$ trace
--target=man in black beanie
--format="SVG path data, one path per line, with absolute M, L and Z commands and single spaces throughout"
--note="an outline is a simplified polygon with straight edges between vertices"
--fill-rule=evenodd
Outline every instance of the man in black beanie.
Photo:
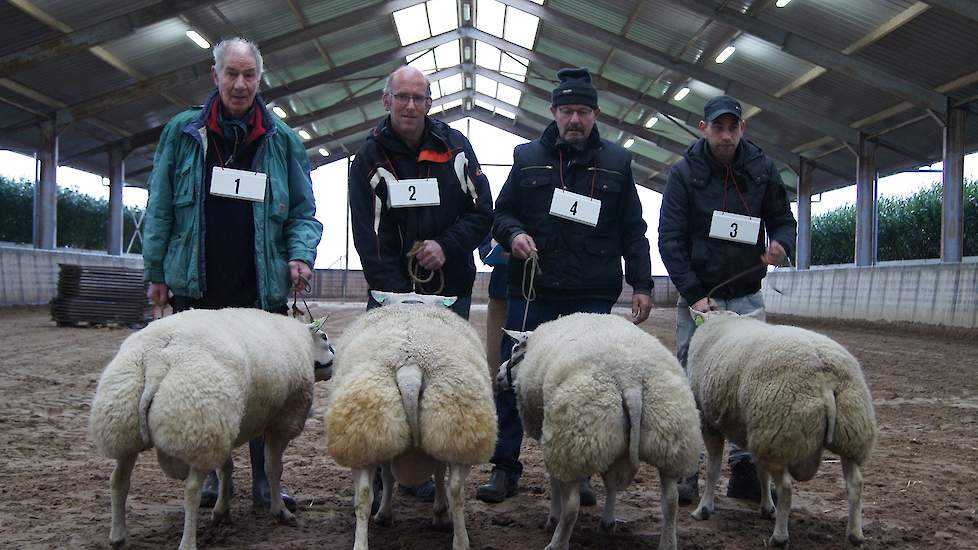
M 622 257 L 625 264 L 624 280 L 632 287 L 632 321 L 638 325 L 648 317 L 651 304 L 652 276 L 647 228 L 631 169 L 632 155 L 625 149 L 600 137 L 595 125 L 599 111 L 596 91 L 587 68 L 558 70 L 559 83 L 552 93 L 551 111 L 554 119 L 538 140 L 515 147 L 513 167 L 497 199 L 492 235 L 510 254 L 506 329 L 532 331 L 540 324 L 576 312 L 609 313 L 623 290 Z M 490 480 L 477 489 L 477 499 L 498 503 L 515 494 L 522 467 L 518 457 L 523 434 L 513 389 L 498 390 L 496 398 L 499 431 Z M 580 483 L 580 504 L 593 506 L 596 501 L 587 478 Z M 510 359 L 512 342 L 503 338 L 501 360 Z M 539 265 L 531 287 L 528 275 L 534 263 Z M 526 300 L 534 291 L 536 299 Z

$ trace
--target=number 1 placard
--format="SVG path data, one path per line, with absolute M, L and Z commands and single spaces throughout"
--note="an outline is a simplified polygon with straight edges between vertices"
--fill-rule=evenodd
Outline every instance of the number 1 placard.
M 214 195 L 263 203 L 265 195 L 265 188 L 267 177 L 264 173 L 225 168 L 215 166 L 212 173 L 210 193 Z

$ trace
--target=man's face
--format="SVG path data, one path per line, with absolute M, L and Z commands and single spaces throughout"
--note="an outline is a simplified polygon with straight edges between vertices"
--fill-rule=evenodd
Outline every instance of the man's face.
M 712 122 L 700 121 L 699 126 L 702 135 L 709 145 L 711 154 L 721 163 L 730 163 L 733 159 L 747 124 L 731 114 L 725 114 L 715 118 Z
M 246 114 L 254 102 L 257 93 L 259 78 L 256 61 L 249 49 L 242 47 L 230 47 L 225 52 L 224 65 L 219 74 L 216 67 L 212 67 L 212 75 L 219 92 L 223 106 L 231 117 L 240 117 Z
M 396 73 L 393 77 L 391 83 L 391 93 L 383 95 L 383 103 L 386 111 L 390 112 L 392 126 L 395 132 L 402 137 L 415 138 L 423 132 L 425 125 L 425 118 L 431 106 L 431 99 L 428 95 L 427 82 L 422 72 L 411 70 L 404 70 Z
M 591 133 L 600 110 L 583 105 L 573 104 L 570 105 L 551 106 L 551 111 L 557 126 L 560 138 L 567 143 L 581 143 L 586 141 Z

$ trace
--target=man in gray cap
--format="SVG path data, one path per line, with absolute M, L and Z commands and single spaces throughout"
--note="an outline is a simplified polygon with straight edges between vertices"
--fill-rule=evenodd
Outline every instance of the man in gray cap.
M 540 324 L 576 312 L 609 313 L 622 291 L 622 257 L 625 265 L 624 279 L 632 288 L 632 321 L 638 325 L 648 317 L 651 304 L 652 277 L 647 227 L 631 169 L 632 155 L 624 148 L 601 138 L 595 125 L 599 112 L 597 94 L 587 69 L 562 69 L 556 74 L 560 82 L 553 91 L 551 111 L 554 119 L 538 140 L 516 147 L 513 167 L 497 199 L 492 235 L 511 255 L 509 263 L 506 329 L 531 331 Z M 477 498 L 487 502 L 501 502 L 515 493 L 522 466 L 518 459 L 523 434 L 513 389 L 497 391 L 496 400 L 499 431 L 490 480 L 477 489 Z M 588 479 L 580 482 L 580 504 L 596 504 Z M 510 359 L 512 342 L 503 337 L 501 360 Z M 524 278 L 535 261 L 540 265 L 534 279 Z M 532 291 L 537 298 L 527 302 Z
M 660 209 L 658 244 L 661 258 L 680 295 L 677 306 L 677 356 L 685 368 L 689 344 L 696 327 L 689 308 L 703 312 L 720 309 L 746 313 L 760 309 L 763 316 L 761 281 L 768 271 L 763 265 L 780 265 L 790 254 L 796 239 L 796 222 L 790 209 L 787 194 L 777 168 L 758 146 L 743 138 L 746 127 L 740 103 L 732 97 L 723 95 L 709 99 L 704 109 L 704 119 L 698 123 L 702 138 L 689 147 L 682 159 L 672 166 Z M 760 501 L 760 484 L 749 452 L 732 446 L 728 461 L 732 470 L 727 492 L 729 497 Z M 679 483 L 679 502 L 685 506 L 698 498 L 698 475 Z

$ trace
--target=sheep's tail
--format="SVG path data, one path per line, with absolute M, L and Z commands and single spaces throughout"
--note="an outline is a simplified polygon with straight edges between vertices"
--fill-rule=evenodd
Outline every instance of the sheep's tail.
M 837 406 L 834 391 L 827 385 L 823 385 L 822 389 L 826 420 L 825 446 L 829 446 L 833 443 L 835 436 L 837 417 Z
M 416 448 L 421 446 L 419 419 L 419 400 L 422 388 L 423 377 L 420 369 L 413 359 L 409 359 L 396 370 L 396 382 L 401 395 L 402 402 L 406 414 L 412 437 L 413 444 Z
M 160 377 L 156 376 L 151 376 L 151 373 L 144 371 L 144 387 L 140 398 L 138 410 L 138 421 L 140 437 L 145 448 L 149 448 L 153 446 L 148 422 L 148 416 L 149 410 L 161 381 Z
M 635 468 L 639 468 L 640 462 L 639 456 L 640 444 L 641 420 L 643 407 L 642 404 L 642 387 L 632 387 L 624 390 L 622 395 L 624 407 L 629 424 L 629 457 L 631 465 Z

